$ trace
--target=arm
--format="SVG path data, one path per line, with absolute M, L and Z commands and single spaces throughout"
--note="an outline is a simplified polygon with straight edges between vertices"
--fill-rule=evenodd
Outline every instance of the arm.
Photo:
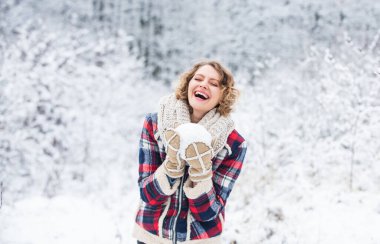
M 225 206 L 228 197 L 241 170 L 246 151 L 246 144 L 244 141 L 234 149 L 232 154 L 224 159 L 221 164 L 214 173 L 212 178 L 195 184 L 189 180 L 187 180 L 184 187 L 184 191 L 189 200 L 189 204 L 190 210 L 194 218 L 199 221 L 209 221 L 216 218 Z
M 139 146 L 139 177 L 138 182 L 140 190 L 140 196 L 143 201 L 151 205 L 160 205 L 166 202 L 167 198 L 175 192 L 179 184 L 178 179 L 174 184 L 170 184 L 169 180 L 166 174 L 163 166 L 158 144 L 154 137 L 153 122 L 150 113 L 145 119 L 141 135 Z

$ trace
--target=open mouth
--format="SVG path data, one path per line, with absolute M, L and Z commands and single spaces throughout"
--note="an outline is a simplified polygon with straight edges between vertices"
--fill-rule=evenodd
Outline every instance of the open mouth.
M 194 93 L 194 96 L 203 100 L 207 100 L 209 97 L 207 94 L 197 91 Z

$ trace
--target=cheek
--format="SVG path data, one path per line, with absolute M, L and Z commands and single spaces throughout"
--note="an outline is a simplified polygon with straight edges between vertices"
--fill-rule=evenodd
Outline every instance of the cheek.
M 194 88 L 194 82 L 191 81 L 193 80 L 191 80 L 188 85 L 187 91 L 189 95 Z
M 212 96 L 216 99 L 215 100 L 219 101 L 222 97 L 222 90 L 220 89 L 215 89 L 213 92 L 214 96 Z

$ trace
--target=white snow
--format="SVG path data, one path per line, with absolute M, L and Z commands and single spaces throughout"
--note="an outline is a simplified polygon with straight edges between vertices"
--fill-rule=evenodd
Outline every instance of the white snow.
M 185 153 L 185 152 L 187 148 L 191 143 L 198 142 L 202 142 L 206 144 L 207 145 L 211 145 L 212 136 L 211 135 L 206 129 L 205 127 L 199 124 L 193 123 L 185 123 L 180 125 L 174 130 L 179 134 L 179 135 L 181 139 L 180 142 L 180 146 L 179 151 L 182 158 L 186 158 Z
M 119 243 L 118 234 L 115 222 L 109 212 L 97 204 L 87 199 L 69 196 L 60 196 L 50 199 L 39 197 L 33 197 L 17 202 L 13 208 L 9 207 L 2 208 L 2 228 L 0 232 L 2 243 L 33 243 L 38 244 L 63 243 L 75 243 L 79 244 L 88 243 Z

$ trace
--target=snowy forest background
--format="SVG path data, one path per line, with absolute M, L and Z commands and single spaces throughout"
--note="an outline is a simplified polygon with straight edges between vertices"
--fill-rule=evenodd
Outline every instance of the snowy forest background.
M 131 233 L 138 196 L 137 182 L 138 142 L 145 113 L 156 111 L 158 98 L 172 91 L 180 74 L 201 58 L 218 59 L 233 71 L 242 95 L 233 114 L 238 130 L 249 143 L 244 167 L 227 204 L 226 223 L 223 237 L 224 243 L 286 243 L 290 244 L 339 243 L 380 243 L 380 87 L 380 2 L 369 0 L 304 1 L 300 0 L 219 1 L 89 0 L 76 1 L 72 0 L 0 0 L 0 181 L 1 197 L 0 220 L 0 244 L 91 243 L 134 243 Z

